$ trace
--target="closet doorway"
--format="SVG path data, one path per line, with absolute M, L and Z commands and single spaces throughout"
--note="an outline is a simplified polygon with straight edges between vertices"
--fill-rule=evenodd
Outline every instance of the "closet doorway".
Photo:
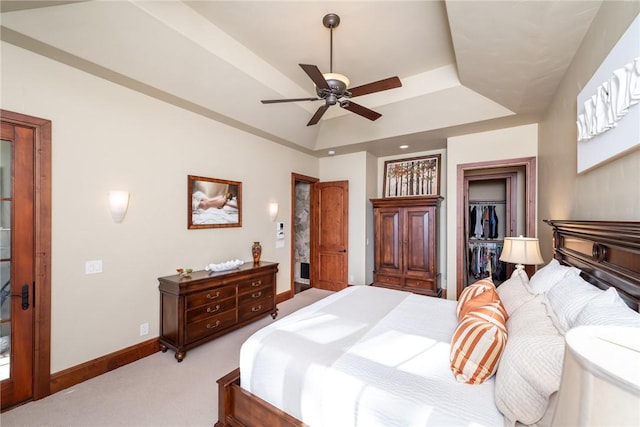
M 312 191 L 313 185 L 319 181 L 318 179 L 294 173 L 292 173 L 291 187 L 292 201 L 292 221 L 291 228 L 293 232 L 291 242 L 291 276 L 292 280 L 291 293 L 291 297 L 311 287 L 310 275 L 311 247 Z
M 513 266 L 499 261 L 503 242 L 505 237 L 522 235 L 530 237 L 535 236 L 536 207 L 535 198 L 535 157 L 509 160 L 458 165 L 457 184 L 457 201 L 459 209 L 457 215 L 457 296 L 467 286 L 482 278 L 491 277 L 497 286 L 509 277 L 513 270 Z M 527 275 L 533 274 L 533 266 L 527 266 Z

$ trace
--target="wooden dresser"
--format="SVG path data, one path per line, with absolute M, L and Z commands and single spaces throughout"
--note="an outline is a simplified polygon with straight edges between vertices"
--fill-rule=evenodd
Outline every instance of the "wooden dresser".
M 438 265 L 438 213 L 441 197 L 423 197 L 406 197 L 371 199 L 374 212 L 374 285 L 432 296 L 440 296 Z
M 234 330 L 269 314 L 275 319 L 278 310 L 275 303 L 276 293 L 276 274 L 278 270 L 278 263 L 262 262 L 255 264 L 251 262 L 244 264 L 237 269 L 216 273 L 204 271 L 193 272 L 188 279 L 175 275 L 159 278 L 160 304 L 160 332 L 159 341 L 161 350 L 165 352 L 170 348 L 176 351 L 175 358 L 180 362 L 185 358 L 186 351 L 219 336 Z

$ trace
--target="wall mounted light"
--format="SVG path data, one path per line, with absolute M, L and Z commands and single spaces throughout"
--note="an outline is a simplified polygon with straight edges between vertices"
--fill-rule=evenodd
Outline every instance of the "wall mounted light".
M 276 202 L 271 202 L 269 205 L 269 213 L 271 221 L 275 221 L 276 217 L 277 219 L 278 209 L 278 203 Z
M 124 191 L 114 190 L 109 192 L 109 198 L 110 210 L 112 218 L 115 223 L 119 223 L 122 222 L 126 214 L 128 208 L 129 198 L 129 191 Z

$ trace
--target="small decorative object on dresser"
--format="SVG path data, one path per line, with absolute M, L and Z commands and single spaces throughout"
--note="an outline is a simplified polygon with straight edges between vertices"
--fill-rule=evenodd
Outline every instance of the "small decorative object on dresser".
M 165 352 L 170 348 L 176 351 L 175 357 L 179 363 L 185 358 L 186 351 L 208 341 L 252 322 L 268 314 L 275 318 L 277 314 L 277 308 L 275 303 L 277 263 L 260 262 L 242 264 L 236 269 L 220 272 L 204 271 L 195 271 L 187 278 L 180 274 L 159 278 L 160 304 L 160 332 L 159 341 L 161 350 Z
M 254 263 L 259 263 L 260 261 L 262 249 L 260 242 L 256 241 L 257 242 L 253 242 L 252 248 L 251 250 Z

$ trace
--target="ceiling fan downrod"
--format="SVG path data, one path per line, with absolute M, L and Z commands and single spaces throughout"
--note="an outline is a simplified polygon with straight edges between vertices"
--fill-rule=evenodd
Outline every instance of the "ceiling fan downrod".
M 333 13 L 329 13 L 323 17 L 323 24 L 325 27 L 330 29 L 330 73 L 333 73 L 333 28 L 336 28 L 340 24 L 340 19 L 338 15 Z

